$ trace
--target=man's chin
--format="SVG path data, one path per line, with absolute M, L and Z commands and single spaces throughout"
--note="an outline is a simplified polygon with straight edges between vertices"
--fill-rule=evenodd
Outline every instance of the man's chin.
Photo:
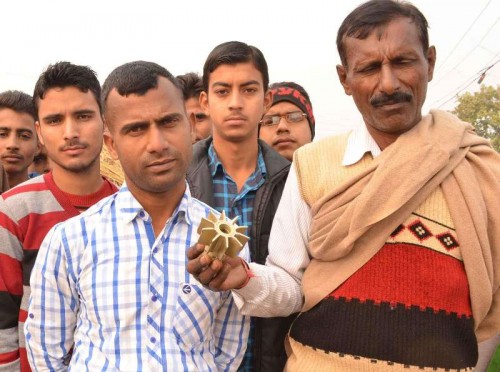
M 87 173 L 91 170 L 97 161 L 99 161 L 99 156 L 98 158 L 88 161 L 81 160 L 69 162 L 62 164 L 58 164 L 60 167 L 68 172 L 76 174 Z

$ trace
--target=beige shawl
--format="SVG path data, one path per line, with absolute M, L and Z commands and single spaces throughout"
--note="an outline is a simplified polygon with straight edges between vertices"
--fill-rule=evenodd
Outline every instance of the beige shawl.
M 311 261 L 305 272 L 302 285 L 305 297 L 304 312 L 311 308 L 336 288 L 370 259 L 383 246 L 391 232 L 411 214 L 437 186 L 441 185 L 454 222 L 470 287 L 472 308 L 478 340 L 486 339 L 500 330 L 500 155 L 491 148 L 486 140 L 474 134 L 472 126 L 445 112 L 433 111 L 409 131 L 403 134 L 378 157 L 360 174 L 339 185 L 311 206 L 312 220 L 309 245 Z

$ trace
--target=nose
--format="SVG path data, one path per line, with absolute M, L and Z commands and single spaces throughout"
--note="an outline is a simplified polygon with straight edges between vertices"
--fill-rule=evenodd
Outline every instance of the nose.
M 15 133 L 10 133 L 7 139 L 6 144 L 6 148 L 10 150 L 17 149 L 19 149 L 19 141 Z
M 149 129 L 148 137 L 147 150 L 150 153 L 160 153 L 164 151 L 169 147 L 169 143 L 164 134 L 156 125 L 152 125 Z
M 380 91 L 388 95 L 392 94 L 400 89 L 400 83 L 398 77 L 393 69 L 390 64 L 383 64 L 381 68 L 380 73 L 379 87 Z
M 278 124 L 276 129 L 278 133 L 289 132 L 288 122 L 284 116 L 280 116 L 280 120 Z
M 68 140 L 80 137 L 79 136 L 78 126 L 76 122 L 73 118 L 68 118 L 65 120 L 64 127 L 64 140 Z
M 229 109 L 234 110 L 238 110 L 242 108 L 242 99 L 241 94 L 237 91 L 233 91 L 230 96 L 229 105 Z

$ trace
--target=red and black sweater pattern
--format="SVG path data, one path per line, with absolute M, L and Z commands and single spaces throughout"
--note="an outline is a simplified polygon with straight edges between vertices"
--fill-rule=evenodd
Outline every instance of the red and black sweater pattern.
M 449 370 L 463 370 L 475 366 L 478 356 L 471 309 L 468 283 L 460 252 L 460 247 L 453 227 L 415 213 L 393 232 L 379 252 L 367 263 L 312 309 L 299 315 L 288 334 L 293 340 L 311 348 L 314 352 L 333 353 L 335 358 L 369 359 L 373 363 L 382 364 L 385 369 L 392 365 Z

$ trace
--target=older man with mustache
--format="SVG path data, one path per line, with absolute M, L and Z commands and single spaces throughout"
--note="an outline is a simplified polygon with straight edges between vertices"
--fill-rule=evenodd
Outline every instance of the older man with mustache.
M 478 342 L 494 338 L 500 332 L 500 215 L 497 208 L 500 191 L 500 155 L 494 151 L 488 141 L 476 135 L 472 126 L 445 112 L 433 110 L 427 115 L 421 114 L 428 83 L 432 78 L 436 59 L 435 47 L 429 45 L 426 18 L 411 3 L 388 0 L 371 0 L 361 5 L 348 15 L 339 29 L 337 43 L 341 64 L 337 66 L 338 76 L 346 94 L 352 96 L 366 124 L 354 132 L 317 141 L 297 151 L 272 228 L 266 266 L 251 263 L 246 271 L 240 260 L 212 261 L 196 247 L 189 252 L 189 270 L 214 289 L 233 289 L 235 301 L 243 313 L 258 316 L 282 316 L 301 311 L 289 330 L 287 371 L 321 371 L 472 370 L 478 361 Z

